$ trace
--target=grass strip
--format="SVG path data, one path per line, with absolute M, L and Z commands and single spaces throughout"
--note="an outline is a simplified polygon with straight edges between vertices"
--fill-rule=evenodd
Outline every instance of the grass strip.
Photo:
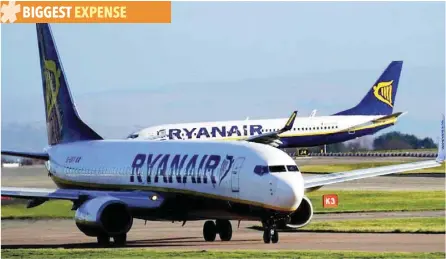
M 386 252 L 382 253 L 372 252 L 332 251 L 303 251 L 299 250 L 291 251 L 248 251 L 244 250 L 234 251 L 207 251 L 203 250 L 189 251 L 180 250 L 174 251 L 162 251 L 150 249 L 133 248 L 133 249 L 118 248 L 112 249 L 2 249 L 2 258 L 23 258 L 32 259 L 37 258 L 56 259 L 75 259 L 86 258 L 90 259 L 101 258 L 120 258 L 124 259 L 137 258 L 167 258 L 171 259 L 188 258 L 258 258 L 294 258 L 298 259 L 321 258 L 341 259 L 346 258 L 402 258 L 445 258 L 446 254 L 442 252 L 430 253 L 400 253 Z
M 335 164 L 313 165 L 304 165 L 299 167 L 300 171 L 304 173 L 328 173 L 348 171 L 368 168 L 393 165 L 405 163 L 403 162 L 363 162 L 365 163 L 343 164 Z M 445 162 L 441 166 L 437 167 L 424 169 L 416 170 L 405 172 L 402 174 L 425 173 L 427 174 L 432 173 L 445 173 Z
M 315 213 L 334 213 L 357 212 L 399 211 L 441 210 L 445 209 L 445 191 L 339 191 L 331 190 L 327 191 L 323 190 L 309 193 L 308 196 L 312 202 L 314 207 Z M 71 210 L 72 203 L 68 201 L 48 201 L 42 205 L 31 209 L 26 209 L 24 204 L 20 204 L 2 205 L 1 216 L 3 220 L 8 219 L 60 219 L 73 218 L 75 212 Z M 338 208 L 323 208 L 322 203 L 322 194 L 338 194 L 339 200 L 339 204 Z

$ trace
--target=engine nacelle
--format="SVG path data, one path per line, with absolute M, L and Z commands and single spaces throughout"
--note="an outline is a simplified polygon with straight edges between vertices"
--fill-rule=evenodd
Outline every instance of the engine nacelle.
M 89 200 L 84 203 L 76 210 L 75 217 L 75 221 L 77 226 L 81 232 L 88 236 L 98 236 L 102 234 L 105 234 L 109 236 L 113 236 L 125 233 L 129 231 L 133 223 L 133 218 L 131 215 L 127 205 L 119 199 L 108 196 L 99 197 Z
M 305 226 L 310 223 L 311 220 L 313 216 L 313 207 L 311 202 L 308 197 L 304 196 L 300 205 L 297 209 L 296 211 L 291 214 L 289 222 L 287 223 L 287 227 L 294 228 L 300 228 Z

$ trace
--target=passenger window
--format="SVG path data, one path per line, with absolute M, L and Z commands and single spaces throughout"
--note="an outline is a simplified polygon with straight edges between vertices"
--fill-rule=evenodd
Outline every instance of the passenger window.
M 282 172 L 286 172 L 286 170 L 285 166 L 281 165 L 276 165 L 278 166 L 269 166 L 269 171 L 272 173 Z
M 299 171 L 297 166 L 295 165 L 287 165 L 287 170 L 291 172 L 294 172 Z

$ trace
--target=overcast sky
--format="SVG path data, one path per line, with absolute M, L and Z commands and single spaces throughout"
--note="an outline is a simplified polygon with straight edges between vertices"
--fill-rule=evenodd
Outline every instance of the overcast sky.
M 299 116 L 308 116 L 312 109 L 319 109 L 318 115 L 328 115 L 356 105 L 386 67 L 393 60 L 403 60 L 404 63 L 394 111 L 409 111 L 392 129 L 423 136 L 437 137 L 440 114 L 445 108 L 445 2 L 378 2 L 372 3 L 350 2 L 211 2 L 172 2 L 172 24 L 98 24 L 53 24 L 52 28 L 73 95 L 82 117 L 103 135 L 108 136 L 113 126 L 123 136 L 136 128 L 164 123 L 238 119 L 259 118 L 287 117 L 293 109 L 299 109 Z M 35 24 L 2 25 L 2 66 L 1 93 L 2 123 L 35 123 L 44 126 L 44 113 Z

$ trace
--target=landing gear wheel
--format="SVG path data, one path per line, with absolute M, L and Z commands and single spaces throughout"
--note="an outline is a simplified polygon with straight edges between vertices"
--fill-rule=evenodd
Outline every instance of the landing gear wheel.
M 210 242 L 214 241 L 216 237 L 217 232 L 217 228 L 214 222 L 212 221 L 206 221 L 203 228 L 203 234 L 205 241 Z
M 277 243 L 279 240 L 279 235 L 277 230 L 274 230 L 274 233 L 272 234 L 271 239 L 272 243 Z
M 98 236 L 97 237 L 97 241 L 98 245 L 103 246 L 109 246 L 110 242 L 110 237 L 106 235 L 100 235 Z
M 125 246 L 126 244 L 127 234 L 125 233 L 123 234 L 121 234 L 113 237 L 114 241 L 114 244 L 117 246 Z
M 229 220 L 217 220 L 216 223 L 217 230 L 222 241 L 230 241 L 232 237 L 232 226 Z
M 264 243 L 268 243 L 267 244 L 271 242 L 271 230 L 269 229 L 265 229 L 264 232 L 263 237 Z

